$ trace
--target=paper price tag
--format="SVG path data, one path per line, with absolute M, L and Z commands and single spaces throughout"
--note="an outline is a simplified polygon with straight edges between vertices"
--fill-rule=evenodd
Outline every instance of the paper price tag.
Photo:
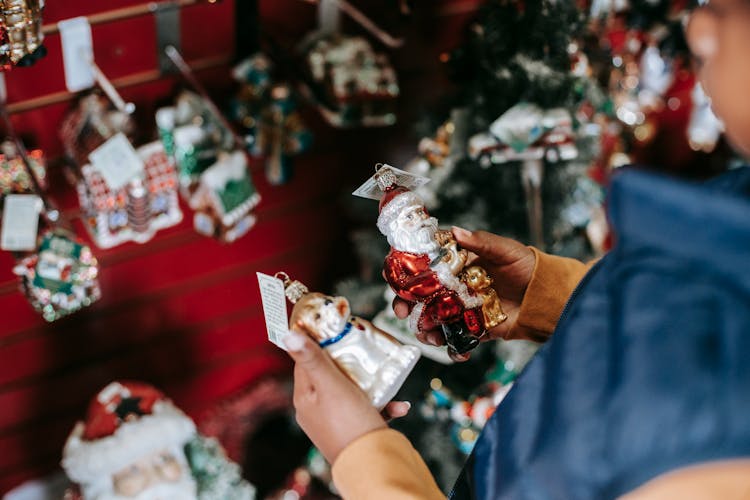
M 93 44 L 91 28 L 87 17 L 78 17 L 58 22 L 61 40 L 66 87 L 71 93 L 86 89 L 91 88 L 95 82 L 93 70 L 90 63 L 93 59 Z
M 111 190 L 117 190 L 126 185 L 135 177 L 142 174 L 145 167 L 143 161 L 124 134 L 118 133 L 89 154 L 89 159 L 94 167 L 100 172 L 106 183 Z
M 428 183 L 431 179 L 402 170 L 386 164 L 381 167 L 381 169 L 351 194 L 355 196 L 376 200 L 380 200 L 383 194 L 383 192 L 379 186 L 377 180 L 378 176 L 382 174 L 386 169 L 393 173 L 396 177 L 398 185 L 411 190 L 414 190 Z
M 284 291 L 284 283 L 278 278 L 257 272 L 257 277 L 260 290 L 264 314 L 269 340 L 282 349 L 287 350 L 283 342 L 283 338 L 289 334 L 287 315 L 286 297 Z
M 40 212 L 43 208 L 42 200 L 36 195 L 11 195 L 5 197 L 2 221 L 2 231 L 0 237 L 0 246 L 3 250 L 16 251 L 35 250 Z

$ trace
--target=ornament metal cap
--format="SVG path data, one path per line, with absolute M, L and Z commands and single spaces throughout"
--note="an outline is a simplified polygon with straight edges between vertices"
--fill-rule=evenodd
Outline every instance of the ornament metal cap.
M 302 283 L 296 280 L 292 280 L 285 272 L 278 272 L 273 276 L 282 280 L 284 285 L 284 292 L 286 297 L 292 304 L 296 304 L 299 299 L 306 294 L 309 293 L 309 289 Z
M 376 168 L 376 180 L 379 187 L 384 193 L 389 189 L 391 189 L 397 185 L 398 178 L 395 174 L 391 169 L 389 165 L 377 163 Z

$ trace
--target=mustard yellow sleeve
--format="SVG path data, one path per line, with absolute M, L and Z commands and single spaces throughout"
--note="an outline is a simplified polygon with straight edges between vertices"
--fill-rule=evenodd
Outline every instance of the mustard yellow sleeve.
M 671 500 L 676 499 L 709 500 L 717 499 L 728 500 L 750 500 L 750 459 L 737 459 L 733 460 L 706 463 L 686 467 L 660 475 L 620 498 L 620 500 Z
M 363 500 L 445 499 L 445 496 L 438 487 L 423 460 L 404 435 L 392 429 L 384 428 L 364 435 L 347 446 L 336 459 L 332 469 L 334 483 L 344 500 Z
M 594 263 L 585 264 L 574 259 L 550 255 L 530 246 L 535 256 L 535 268 L 521 304 L 518 318 L 510 333 L 511 338 L 525 338 L 538 341 L 545 341 L 553 332 L 564 307 L 569 297 L 580 281 Z

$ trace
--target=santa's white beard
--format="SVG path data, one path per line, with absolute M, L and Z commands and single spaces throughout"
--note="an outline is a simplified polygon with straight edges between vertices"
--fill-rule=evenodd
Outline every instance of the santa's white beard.
M 396 250 L 406 252 L 417 254 L 426 254 L 435 256 L 439 250 L 439 246 L 435 239 L 438 228 L 438 222 L 436 218 L 430 217 L 422 222 L 421 226 L 416 230 L 411 230 L 399 227 L 395 228 L 388 239 L 391 246 Z
M 181 478 L 175 482 L 163 482 L 155 484 L 147 489 L 132 497 L 118 494 L 113 491 L 104 492 L 98 495 L 91 497 L 86 496 L 86 500 L 186 500 L 197 500 L 197 487 L 192 475 L 183 473 Z

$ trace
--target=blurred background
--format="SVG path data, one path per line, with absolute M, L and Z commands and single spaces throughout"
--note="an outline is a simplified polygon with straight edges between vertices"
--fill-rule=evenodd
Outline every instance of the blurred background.
M 289 386 L 291 362 L 267 338 L 255 273 L 284 271 L 313 290 L 347 296 L 355 313 L 408 342 L 410 333 L 389 311 L 389 296 L 379 271 L 389 247 L 375 226 L 377 203 L 350 195 L 382 162 L 431 179 L 419 192 L 442 225 L 491 230 L 558 254 L 586 260 L 602 255 L 616 240 L 606 223 L 606 187 L 619 168 L 646 168 L 689 179 L 704 180 L 741 163 L 721 137 L 722 127 L 696 81 L 681 29 L 689 2 L 654 0 L 438 0 L 219 0 L 111 1 L 50 0 L 25 4 L 23 24 L 3 9 L 0 87 L 4 114 L 0 182 L 4 204 L 0 293 L 0 494 L 33 480 L 57 492 L 67 486 L 58 466 L 65 439 L 95 393 L 113 379 L 143 380 L 159 388 L 196 421 L 200 432 L 217 438 L 261 498 L 334 498 L 327 467 L 294 423 Z M 451 365 L 441 350 L 429 348 L 401 392 L 413 405 L 412 414 L 393 425 L 406 433 L 425 458 L 441 486 L 448 491 L 485 421 L 537 346 L 513 340 L 482 346 L 467 364 Z

